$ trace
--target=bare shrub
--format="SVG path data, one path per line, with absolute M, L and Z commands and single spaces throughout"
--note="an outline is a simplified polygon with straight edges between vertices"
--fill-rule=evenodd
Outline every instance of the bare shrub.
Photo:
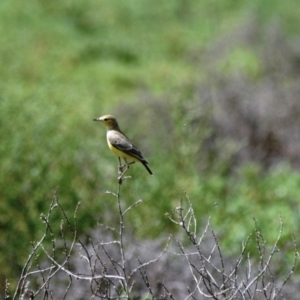
M 237 258 L 231 258 L 222 250 L 216 233 L 209 221 L 199 235 L 199 228 L 192 204 L 188 196 L 180 200 L 180 204 L 168 218 L 182 229 L 175 238 L 137 241 L 132 235 L 127 224 L 130 220 L 127 213 L 137 205 L 141 204 L 140 200 L 123 209 L 120 200 L 120 183 L 117 193 L 108 192 L 117 200 L 119 215 L 113 228 L 101 224 L 94 230 L 89 238 L 81 237 L 76 228 L 76 216 L 79 212 L 77 206 L 72 218 L 68 217 L 59 202 L 57 189 L 47 214 L 40 216 L 45 225 L 45 233 L 38 242 L 32 243 L 32 250 L 25 264 L 12 299 L 70 299 L 129 299 L 285 299 L 284 290 L 291 278 L 296 267 L 298 255 L 294 238 L 294 260 L 286 276 L 281 273 L 275 274 L 273 264 L 279 263 L 274 259 L 287 254 L 279 252 L 278 245 L 284 225 L 281 220 L 278 236 L 273 245 L 269 248 L 255 222 L 255 236 L 257 255 L 249 252 L 248 245 L 251 233 L 242 245 L 240 253 Z M 61 215 L 62 221 L 58 229 L 50 220 L 56 209 Z M 6 290 L 6 297 L 10 296 Z

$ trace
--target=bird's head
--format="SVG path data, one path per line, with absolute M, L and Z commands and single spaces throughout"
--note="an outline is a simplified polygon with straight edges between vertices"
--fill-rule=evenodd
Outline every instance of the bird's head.
M 114 129 L 118 128 L 118 124 L 117 121 L 115 117 L 111 115 L 104 115 L 104 116 L 97 118 L 93 119 L 93 121 L 95 121 L 102 122 L 107 128 L 108 129 Z

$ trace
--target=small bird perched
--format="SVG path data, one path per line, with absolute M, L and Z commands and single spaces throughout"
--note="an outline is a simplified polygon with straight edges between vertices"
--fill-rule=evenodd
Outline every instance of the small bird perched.
M 130 164 L 136 162 L 141 162 L 147 170 L 151 175 L 153 174 L 148 166 L 148 162 L 144 158 L 141 153 L 138 149 L 130 140 L 120 129 L 115 117 L 111 115 L 106 115 L 92 120 L 97 121 L 104 123 L 107 129 L 107 133 L 106 135 L 108 146 L 112 152 L 118 156 L 120 164 L 119 169 L 120 176 L 118 178 L 119 183 L 122 184 L 122 178 L 126 172 L 129 168 Z M 121 164 L 121 159 L 119 158 L 124 158 L 125 164 L 123 167 Z M 128 163 L 127 159 L 132 162 Z M 124 166 L 127 168 L 123 171 Z

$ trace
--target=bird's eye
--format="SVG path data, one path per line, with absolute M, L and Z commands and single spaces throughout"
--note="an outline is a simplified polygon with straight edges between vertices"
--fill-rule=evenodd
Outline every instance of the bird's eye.
M 104 121 L 107 121 L 109 119 L 105 118 Z

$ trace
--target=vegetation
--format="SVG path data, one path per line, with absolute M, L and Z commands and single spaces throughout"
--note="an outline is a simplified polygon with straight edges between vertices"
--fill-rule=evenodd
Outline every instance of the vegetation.
M 294 248 L 279 255 L 278 245 L 283 231 L 283 225 L 281 219 L 277 237 L 271 245 L 266 241 L 255 220 L 254 232 L 247 237 L 240 246 L 238 255 L 231 257 L 224 255 L 220 242 L 209 221 L 200 233 L 191 201 L 187 195 L 179 201 L 179 205 L 172 214 L 168 214 L 169 220 L 181 229 L 175 243 L 171 237 L 154 241 L 137 240 L 130 233 L 130 213 L 142 203 L 141 199 L 126 208 L 121 202 L 121 184 L 118 185 L 117 193 L 107 192 L 115 198 L 118 209 L 113 227 L 100 224 L 88 241 L 84 242 L 77 230 L 78 206 L 72 217 L 67 216 L 60 203 L 57 190 L 48 211 L 42 218 L 45 228 L 44 234 L 37 243 L 32 243 L 32 250 L 24 266 L 12 299 L 50 299 L 62 298 L 66 299 L 70 296 L 77 299 L 216 299 L 285 299 L 295 296 L 295 287 L 288 283 L 295 277 L 294 272 L 297 265 L 298 254 L 294 236 Z M 293 255 L 294 262 L 280 270 L 280 279 L 276 274 L 285 261 L 285 254 Z M 53 211 L 61 215 L 62 222 L 59 227 L 51 222 Z M 249 245 L 252 240 L 256 246 L 256 251 L 252 251 Z M 7 287 L 5 297 L 10 297 Z
M 155 176 L 150 177 L 141 166 L 135 165 L 130 169 L 131 180 L 124 185 L 122 195 L 127 206 L 142 198 L 144 203 L 131 212 L 132 231 L 139 237 L 156 238 L 163 232 L 168 234 L 178 229 L 164 214 L 173 210 L 184 189 L 190 195 L 197 218 L 205 223 L 209 215 L 227 252 L 234 253 L 249 233 L 249 227 L 255 217 L 267 240 L 277 237 L 279 214 L 288 230 L 283 232 L 280 247 L 289 247 L 290 231 L 299 229 L 299 153 L 297 144 L 300 109 L 298 95 L 300 53 L 296 43 L 299 25 L 298 2 L 293 0 L 283 6 L 281 1 L 224 1 L 128 1 L 29 1 L 25 4 L 15 0 L 2 0 L 0 6 L 0 89 L 0 137 L 1 181 L 0 199 L 0 290 L 4 292 L 5 278 L 9 278 L 13 287 L 31 250 L 30 242 L 39 240 L 45 230 L 38 218 L 48 210 L 54 189 L 59 185 L 62 207 L 71 214 L 79 201 L 81 213 L 77 215 L 77 228 L 88 235 L 99 221 L 109 226 L 117 211 L 105 191 L 114 189 L 116 182 L 117 160 L 106 148 L 104 128 L 92 122 L 92 118 L 109 113 L 116 115 L 122 128 L 138 145 L 149 162 Z M 60 222 L 60 217 L 53 215 L 53 222 Z

